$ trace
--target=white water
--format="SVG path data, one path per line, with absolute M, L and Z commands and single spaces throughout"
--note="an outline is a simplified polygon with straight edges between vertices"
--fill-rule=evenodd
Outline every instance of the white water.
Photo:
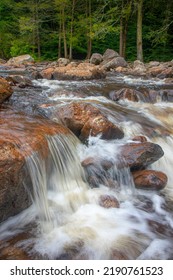
M 172 236 L 165 231 L 164 234 L 150 226 L 150 221 L 157 223 L 164 227 L 169 227 L 169 231 L 173 229 L 173 220 L 172 213 L 167 211 L 164 206 L 166 202 L 164 197 L 154 191 L 140 191 L 135 189 L 131 175 L 127 168 L 118 171 L 116 164 L 120 146 L 129 141 L 134 136 L 144 134 L 150 140 L 161 145 L 166 155 L 150 167 L 165 172 L 168 177 L 168 183 L 163 193 L 168 201 L 173 199 L 173 174 L 172 170 L 173 162 L 172 152 L 173 142 L 172 136 L 151 138 L 144 133 L 141 123 L 133 120 L 124 120 L 119 123 L 125 133 L 125 138 L 121 140 L 104 141 L 98 137 L 90 137 L 88 146 L 75 142 L 73 138 L 65 138 L 61 136 L 47 137 L 50 153 L 50 161 L 46 162 L 36 154 L 26 160 L 34 189 L 33 204 L 30 208 L 15 217 L 9 219 L 0 226 L 0 237 L 2 241 L 27 229 L 27 225 L 34 223 L 34 229 L 32 233 L 32 237 L 24 241 L 19 241 L 16 245 L 26 249 L 33 259 L 38 253 L 42 258 L 51 259 L 122 259 L 167 259 L 172 258 L 173 242 Z M 131 109 L 155 123 L 156 129 L 159 125 L 172 127 L 173 123 L 172 104 L 147 104 L 126 102 L 127 109 Z M 97 188 L 91 189 L 87 182 L 85 175 L 80 162 L 89 157 L 94 158 L 98 165 L 89 171 L 93 174 L 102 174 L 102 184 Z M 108 195 L 117 199 L 120 204 L 119 208 L 105 208 L 100 205 L 100 197 Z M 103 159 L 111 160 L 114 164 L 107 175 L 99 163 Z M 99 98 L 92 98 L 101 104 L 115 104 L 111 101 L 99 96 Z M 66 82 L 49 82 L 45 81 L 44 86 L 49 84 L 51 90 Z M 169 121 L 163 112 L 169 110 Z M 111 189 L 107 183 L 111 177 L 112 182 Z M 112 112 L 109 117 L 114 123 L 114 116 Z M 62 99 L 65 97 L 56 95 L 55 99 Z

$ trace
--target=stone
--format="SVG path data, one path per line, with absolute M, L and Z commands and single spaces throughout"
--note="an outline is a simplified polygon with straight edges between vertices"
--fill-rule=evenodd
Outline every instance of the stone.
M 117 101 L 126 99 L 130 101 L 137 102 L 143 98 L 142 93 L 134 89 L 128 88 L 123 88 L 117 91 L 112 91 L 109 93 L 109 97 L 112 99 L 110 100 Z
M 31 179 L 25 164 L 25 159 L 30 156 L 35 152 L 39 154 L 45 161 L 49 155 L 49 151 L 46 136 L 48 135 L 52 136 L 58 134 L 70 135 L 70 131 L 66 128 L 43 118 L 37 117 L 26 116 L 23 114 L 18 113 L 5 109 L 0 112 L 0 222 L 1 222 L 12 216 L 17 214 L 28 207 L 31 203 L 31 199 L 27 191 L 24 182 L 28 186 L 30 186 L 30 191 L 32 194 L 32 186 Z
M 153 190 L 162 190 L 166 185 L 168 180 L 166 174 L 163 173 L 163 172 L 152 170 L 139 170 L 141 171 L 136 171 L 132 173 L 134 182 L 136 188 L 140 189 Z
M 95 65 L 99 65 L 103 60 L 103 56 L 101 54 L 97 53 L 93 53 L 90 59 L 90 63 L 94 64 Z
M 68 65 L 70 62 L 70 60 L 66 58 L 59 58 L 57 62 L 58 62 L 58 66 L 61 67 Z
M 99 109 L 88 103 L 84 103 L 74 102 L 70 104 L 69 104 L 59 107 L 52 117 L 53 119 L 57 118 L 57 120 L 59 120 L 66 126 L 78 137 L 83 141 L 87 140 L 89 136 L 90 135 L 95 136 L 99 134 L 101 134 L 101 138 L 104 139 L 120 139 L 124 137 L 124 133 L 123 132 L 119 127 L 112 123 L 101 113 Z
M 101 195 L 99 198 L 99 205 L 105 208 L 119 208 L 119 206 L 120 206 L 118 201 L 114 196 L 110 195 Z
M 53 69 L 53 67 L 49 67 L 49 68 L 44 69 L 40 72 L 40 76 L 41 75 L 43 79 L 48 79 L 49 80 L 53 78 L 54 67 Z
M 121 147 L 119 158 L 120 164 L 119 162 L 119 167 L 127 166 L 134 170 L 144 169 L 147 166 L 153 163 L 159 159 L 164 155 L 164 153 L 161 147 L 157 144 L 156 144 L 149 142 L 144 142 L 142 143 L 128 143 Z
M 103 61 L 109 61 L 113 59 L 114 58 L 116 58 L 120 56 L 117 52 L 112 49 L 107 49 L 103 55 Z
M 122 67 L 126 67 L 127 65 L 127 63 L 123 57 L 118 57 L 114 58 L 111 60 L 105 63 L 104 62 L 103 69 L 107 71 L 108 71 L 112 69 L 114 69 L 121 66 Z
M 28 54 L 24 54 L 26 55 L 22 55 L 15 57 L 11 58 L 7 61 L 7 65 L 16 65 L 25 64 L 29 64 L 34 62 L 34 59 Z
M 1 104 L 8 98 L 12 95 L 13 91 L 10 85 L 5 79 L 0 77 L 0 104 Z

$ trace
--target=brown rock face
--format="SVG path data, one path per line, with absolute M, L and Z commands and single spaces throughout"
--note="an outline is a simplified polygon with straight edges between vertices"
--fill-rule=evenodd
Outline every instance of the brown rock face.
M 9 84 L 5 79 L 0 77 L 0 104 L 4 102 L 3 101 L 11 96 L 13 91 Z
M 137 171 L 133 172 L 133 176 L 135 187 L 137 188 L 151 190 L 160 190 L 164 188 L 166 186 L 167 182 L 167 176 L 162 172 L 157 171 L 153 170 L 139 170 L 141 171 Z
M 125 145 L 121 148 L 120 157 L 120 166 L 128 166 L 133 170 L 142 169 L 156 161 L 163 156 L 164 153 L 162 149 L 159 145 L 149 142 L 144 142 L 142 143 L 129 143 Z
M 39 153 L 41 157 L 46 159 L 48 156 L 48 144 L 46 139 L 46 135 L 65 134 L 70 133 L 68 129 L 46 120 L 39 118 L 33 118 L 20 114 L 15 114 L 9 110 L 0 111 L 0 222 L 4 221 L 5 219 L 18 213 L 29 206 L 31 202 L 29 195 L 23 184 L 23 182 L 30 183 L 30 178 L 25 165 L 25 158 L 29 156 L 34 152 Z M 29 184 L 31 187 L 32 192 L 32 184 Z
M 95 136 L 101 133 L 103 139 L 119 139 L 123 138 L 124 134 L 122 130 L 112 123 L 104 116 L 101 113 L 98 109 L 91 105 L 86 103 L 82 103 L 74 102 L 73 103 L 63 106 L 59 108 L 55 115 L 61 120 L 63 124 L 69 128 L 72 132 L 82 140 L 86 140 L 87 139 L 89 135 Z

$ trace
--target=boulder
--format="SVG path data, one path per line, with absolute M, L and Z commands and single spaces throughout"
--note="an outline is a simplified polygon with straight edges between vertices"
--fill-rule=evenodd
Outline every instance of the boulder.
M 101 138 L 104 139 L 119 139 L 123 138 L 124 134 L 122 130 L 117 126 L 109 121 L 100 111 L 99 109 L 88 103 L 84 103 L 74 102 L 73 103 L 61 106 L 57 110 L 53 115 L 52 117 L 53 119 L 57 118 L 59 120 L 66 126 L 78 137 L 82 140 L 85 141 L 90 136 L 88 135 L 95 136 L 101 133 Z
M 60 79 L 67 80 L 71 79 L 80 80 L 85 80 L 98 79 L 105 78 L 106 74 L 105 74 L 104 70 L 99 67 L 89 63 L 81 63 L 78 65 L 74 65 L 70 64 L 64 67 L 56 67 L 52 75 L 53 79 Z
M 112 49 L 107 49 L 103 55 L 103 59 L 104 63 L 109 61 L 120 56 L 117 52 Z
M 53 67 L 49 67 L 45 69 L 43 69 L 40 73 L 41 77 L 44 79 L 48 79 L 49 80 L 53 78 L 54 67 L 53 69 Z
M 135 73 L 141 75 L 145 74 L 147 69 L 146 68 L 143 62 L 142 62 L 138 60 L 136 60 L 135 62 L 134 60 L 133 68 Z
M 15 65 L 17 66 L 22 64 L 26 65 L 24 64 L 29 64 L 34 62 L 34 59 L 28 54 L 24 54 L 26 55 L 21 55 L 16 57 L 10 58 L 7 62 L 8 65 Z
M 93 53 L 90 59 L 90 63 L 94 64 L 95 65 L 99 65 L 103 60 L 103 56 L 101 54 L 97 53 Z
M 114 69 L 118 67 L 126 67 L 127 65 L 127 63 L 123 57 L 118 57 L 114 58 L 111 60 L 105 63 L 104 61 L 103 69 L 107 71 L 112 70 L 110 69 Z
M 168 180 L 166 175 L 162 172 L 153 170 L 139 170 L 141 171 L 136 171 L 132 173 L 134 182 L 136 188 L 140 189 L 153 190 L 159 190 L 163 189 L 166 185 Z
M 32 83 L 30 79 L 24 76 L 20 75 L 10 75 L 5 79 L 12 85 L 18 85 L 20 87 L 32 86 Z
M 149 142 L 143 142 L 141 143 L 128 143 L 121 147 L 119 158 L 120 164 L 119 162 L 119 167 L 127 166 L 131 168 L 131 170 L 136 170 L 143 169 L 147 166 L 153 163 L 159 159 L 164 155 L 164 153 L 161 147 L 157 144 L 156 144 Z
M 61 67 L 68 65 L 70 62 L 70 60 L 66 58 L 59 58 L 57 62 L 58 62 L 58 66 Z
M 2 104 L 4 100 L 5 100 L 11 96 L 13 92 L 12 88 L 11 87 L 7 81 L 3 78 L 0 77 L 0 104 Z
M 64 134 L 70 134 L 70 131 L 60 125 L 39 117 L 26 116 L 22 114 L 13 113 L 11 110 L 4 110 L 0 112 L 0 222 L 1 222 L 12 216 L 17 214 L 28 207 L 31 203 L 31 199 L 26 189 L 26 186 L 30 187 L 30 191 L 32 194 L 32 186 L 31 179 L 25 164 L 27 158 L 33 154 L 34 152 L 40 155 L 45 160 L 48 158 L 49 154 L 48 144 L 46 138 L 47 135 Z
M 116 101 L 127 99 L 134 102 L 138 102 L 139 100 L 144 99 L 143 94 L 140 92 L 134 89 L 128 88 L 123 88 L 117 91 L 111 91 L 109 94 L 109 98 L 110 96 L 111 100 Z

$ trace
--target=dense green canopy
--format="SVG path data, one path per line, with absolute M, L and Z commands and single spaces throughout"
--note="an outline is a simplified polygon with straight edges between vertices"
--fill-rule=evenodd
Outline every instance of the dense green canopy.
M 72 59 L 88 58 L 94 52 L 98 52 L 102 54 L 107 48 L 111 48 L 117 51 L 128 60 L 134 60 L 140 56 L 139 51 L 139 46 L 142 47 L 144 61 L 155 60 L 160 60 L 164 61 L 173 59 L 173 1 L 161 0 L 60 0 L 0 0 L 0 58 L 7 58 L 18 55 L 28 53 L 40 60 L 52 60 L 63 56 Z M 136 37 L 142 31 L 142 42 Z M 141 15 L 139 11 L 141 3 Z

